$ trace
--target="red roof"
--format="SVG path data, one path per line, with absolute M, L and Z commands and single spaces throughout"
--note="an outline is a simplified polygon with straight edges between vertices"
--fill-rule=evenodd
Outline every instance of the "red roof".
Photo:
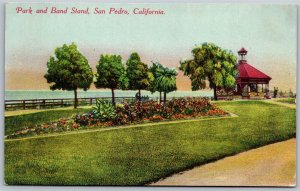
M 248 51 L 243 47 L 237 52 L 240 54 L 247 54 Z
M 250 78 L 266 79 L 271 80 L 272 78 L 262 72 L 250 65 L 245 61 L 243 61 L 238 64 L 239 77 L 237 78 L 242 79 L 240 78 L 252 79 Z

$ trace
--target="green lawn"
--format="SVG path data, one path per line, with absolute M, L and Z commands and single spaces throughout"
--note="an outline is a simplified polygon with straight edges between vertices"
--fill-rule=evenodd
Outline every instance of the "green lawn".
M 87 111 L 91 111 L 91 108 L 79 108 L 77 109 L 63 109 L 40 111 L 33 113 L 24 114 L 20 115 L 6 116 L 5 119 L 5 135 L 8 135 L 14 133 L 15 131 L 25 129 L 23 128 L 34 126 L 34 125 L 53 121 L 63 117 L 66 118 L 70 117 L 75 114 L 89 112 Z
M 124 129 L 119 129 L 108 131 L 84 133 L 52 137 L 28 139 L 19 141 L 14 140 L 5 142 L 5 183 L 10 184 L 23 184 L 28 185 L 32 184 L 45 185 L 141 185 L 152 182 L 169 175 L 198 165 L 206 163 L 253 148 L 295 137 L 296 133 L 296 109 L 259 101 L 236 101 L 216 103 L 221 107 L 240 116 L 233 118 L 210 120 L 186 123 L 172 124 L 157 126 L 148 126 Z
M 279 98 L 281 99 L 276 99 L 276 102 L 286 103 L 291 104 L 297 104 L 295 102 L 295 98 Z

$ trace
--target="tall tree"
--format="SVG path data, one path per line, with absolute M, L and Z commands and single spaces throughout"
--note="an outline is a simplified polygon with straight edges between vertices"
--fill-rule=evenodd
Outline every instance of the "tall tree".
M 138 90 L 138 95 L 140 102 L 141 100 L 141 90 L 143 90 L 149 88 L 150 85 L 152 80 L 153 80 L 153 74 L 148 70 L 148 66 L 142 62 L 138 53 L 132 53 L 127 61 L 126 66 L 126 73 L 129 81 L 129 85 L 128 88 L 132 90 Z
M 79 51 L 76 44 L 72 43 L 70 46 L 65 44 L 61 47 L 55 48 L 55 56 L 50 56 L 50 60 L 46 63 L 48 68 L 47 72 L 44 76 L 47 80 L 48 83 L 52 84 L 50 87 L 51 90 L 55 90 L 59 89 L 71 91 L 72 89 L 74 92 L 74 108 L 76 109 L 78 104 L 77 91 L 78 89 L 82 89 L 85 91 L 89 88 L 93 80 L 93 74 L 92 69 L 88 63 L 88 61 Z
M 162 91 L 158 89 L 157 84 L 157 79 L 160 72 L 161 74 L 161 71 L 165 68 L 159 63 L 153 63 L 152 61 L 152 66 L 148 69 L 152 72 L 154 79 L 151 83 L 149 87 L 149 91 L 152 93 L 157 92 L 155 91 L 159 91 L 159 102 L 161 102 Z
M 165 93 L 164 94 L 164 104 L 166 104 L 167 93 L 177 90 L 176 81 L 177 72 L 173 69 L 169 69 L 169 68 L 164 67 L 160 70 L 158 70 L 157 77 L 155 80 L 156 83 L 155 87 L 156 86 L 157 91 Z
M 203 44 L 193 49 L 192 52 L 193 59 L 187 60 L 180 62 L 180 69 L 190 78 L 192 85 L 192 91 L 206 88 L 206 81 L 210 82 L 209 83 L 209 87 L 214 90 L 214 99 L 217 100 L 217 96 L 216 94 L 217 88 L 231 88 L 235 86 L 235 83 L 238 72 L 236 63 L 237 59 L 235 55 L 231 51 L 224 50 L 217 46 L 211 43 L 203 43 Z
M 115 104 L 115 97 L 114 90 L 117 89 L 123 89 L 127 87 L 128 85 L 128 79 L 126 76 L 126 72 L 124 67 L 122 63 L 122 59 L 120 55 L 101 55 L 97 65 L 96 66 L 97 69 L 96 80 L 94 83 L 97 88 L 110 88 L 112 92 L 112 102 L 114 106 Z

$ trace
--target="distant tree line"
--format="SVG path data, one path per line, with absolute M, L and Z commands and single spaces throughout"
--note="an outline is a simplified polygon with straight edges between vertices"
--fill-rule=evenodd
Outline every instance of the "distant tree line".
M 78 106 L 77 90 L 82 89 L 85 91 L 89 89 L 93 82 L 96 88 L 107 88 L 111 89 L 112 95 L 112 102 L 115 106 L 115 89 L 130 90 L 137 90 L 139 100 L 141 100 L 141 90 L 148 90 L 153 93 L 157 91 L 160 93 L 160 101 L 162 92 L 164 96 L 164 104 L 166 100 L 167 93 L 177 90 L 176 81 L 177 72 L 173 69 L 164 67 L 159 63 L 152 63 L 153 65 L 149 68 L 147 64 L 143 63 L 138 53 L 134 52 L 129 57 L 125 65 L 122 62 L 122 57 L 119 55 L 101 54 L 98 62 L 96 66 L 97 72 L 94 74 L 85 56 L 79 52 L 75 43 L 70 44 L 72 45 L 64 45 L 55 49 L 54 56 L 51 56 L 47 64 L 47 71 L 44 76 L 50 85 L 50 90 L 63 90 L 74 91 L 74 109 Z
M 50 89 L 53 90 L 59 89 L 66 90 L 73 90 L 75 99 L 74 104 L 74 108 L 78 106 L 77 91 L 79 89 L 87 90 L 94 81 L 95 88 L 107 88 L 111 89 L 112 95 L 112 102 L 115 106 L 115 89 L 130 90 L 138 90 L 137 98 L 141 101 L 141 90 L 148 90 L 153 93 L 158 91 L 160 96 L 160 100 L 162 100 L 162 93 L 165 104 L 167 93 L 177 90 L 176 79 L 177 74 L 176 70 L 165 67 L 158 63 L 153 62 L 151 67 L 141 61 L 139 54 L 135 52 L 131 54 L 125 64 L 123 64 L 121 55 L 106 55 L 102 54 L 96 66 L 97 71 L 94 75 L 86 58 L 79 52 L 75 43 L 70 45 L 64 45 L 55 49 L 55 54 L 51 57 L 47 64 L 48 70 L 45 76 L 47 82 L 51 84 Z M 214 90 L 214 99 L 217 100 L 216 92 L 218 88 L 234 88 L 238 73 L 236 61 L 236 56 L 230 51 L 225 50 L 218 46 L 212 43 L 204 43 L 192 49 L 192 59 L 181 61 L 179 69 L 183 71 L 183 73 L 191 79 L 192 91 L 207 88 L 207 81 L 208 87 Z
M 287 97 L 294 98 L 296 97 L 296 95 L 291 89 L 287 92 L 288 91 L 279 90 L 279 89 L 278 87 L 274 87 L 273 94 L 273 98 L 283 97 Z

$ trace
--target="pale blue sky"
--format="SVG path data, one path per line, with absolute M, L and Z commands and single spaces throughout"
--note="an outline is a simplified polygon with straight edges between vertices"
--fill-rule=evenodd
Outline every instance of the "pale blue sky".
M 243 46 L 249 51 L 248 58 L 249 63 L 271 76 L 271 86 L 278 86 L 283 89 L 290 89 L 295 90 L 296 76 L 296 67 L 297 7 L 292 5 L 215 4 L 113 4 L 93 3 L 85 4 L 9 4 L 6 8 L 6 89 L 46 89 L 48 86 L 42 76 L 46 71 L 46 63 L 55 48 L 65 43 L 76 42 L 79 48 L 86 56 L 93 67 L 95 66 L 100 54 L 105 53 L 121 54 L 125 63 L 129 54 L 135 50 L 139 53 L 145 63 L 150 64 L 151 60 L 160 62 L 165 65 L 172 67 L 177 67 L 181 59 L 190 58 L 192 48 L 204 42 L 212 42 L 235 53 Z M 26 15 L 16 14 L 15 8 L 19 6 L 25 8 L 29 7 L 33 9 L 56 6 L 62 8 L 69 7 L 90 8 L 91 15 L 53 15 L 49 14 L 43 15 Z M 143 8 L 160 9 L 165 11 L 166 15 L 151 15 L 147 16 L 139 15 L 95 15 L 91 13 L 95 7 L 107 10 L 111 7 L 127 9 L 131 13 L 133 8 Z M 188 83 L 187 78 L 181 78 L 184 84 Z M 14 83 L 19 79 L 19 84 Z

